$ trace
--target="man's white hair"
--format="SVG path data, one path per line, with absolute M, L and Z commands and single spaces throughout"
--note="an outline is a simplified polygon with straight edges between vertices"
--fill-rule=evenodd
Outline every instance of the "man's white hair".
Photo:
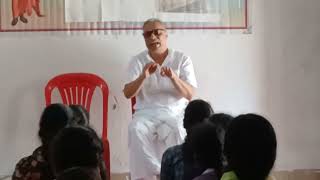
M 143 24 L 143 28 L 144 28 L 146 24 L 151 23 L 159 23 L 165 27 L 166 27 L 164 21 L 163 23 L 160 19 L 154 18 L 149 18 L 151 19 L 147 19 Z

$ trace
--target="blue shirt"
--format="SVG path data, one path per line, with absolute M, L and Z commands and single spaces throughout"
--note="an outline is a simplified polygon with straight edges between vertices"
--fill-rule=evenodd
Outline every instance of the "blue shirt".
M 167 149 L 164 153 L 162 159 L 160 176 L 161 180 L 183 180 L 184 170 L 183 153 L 182 149 L 183 145 L 177 145 Z
M 180 144 L 169 148 L 164 152 L 162 159 L 160 176 L 161 180 L 191 180 L 196 177 L 202 174 L 202 173 L 205 169 L 198 168 L 194 166 L 192 162 L 188 162 L 191 160 L 186 160 L 186 158 L 184 158 L 183 145 L 184 144 Z M 191 158 L 192 160 L 192 156 L 191 154 Z

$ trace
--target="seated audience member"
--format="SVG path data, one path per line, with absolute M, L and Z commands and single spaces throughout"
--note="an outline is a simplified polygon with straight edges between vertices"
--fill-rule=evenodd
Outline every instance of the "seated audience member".
M 222 147 L 217 134 L 216 127 L 211 123 L 205 122 L 200 124 L 199 124 L 192 128 L 190 133 L 186 142 L 191 147 L 194 159 L 194 164 L 202 169 L 206 170 L 199 176 L 192 180 L 219 180 L 221 176 L 222 172 Z
M 102 159 L 103 149 L 102 142 L 93 129 L 88 127 L 82 126 L 71 126 L 63 129 L 58 133 L 52 142 L 50 152 L 51 158 L 50 158 L 53 169 L 56 175 L 59 176 L 64 170 L 75 167 L 79 167 L 98 168 L 102 180 L 106 180 L 107 178 L 105 171 L 105 167 L 100 165 L 104 165 L 103 158 Z
M 73 122 L 75 124 L 83 126 L 89 126 L 89 113 L 83 106 L 79 105 L 72 105 L 68 106 L 73 110 L 74 117 Z
M 227 129 L 229 125 L 233 119 L 233 117 L 231 115 L 223 113 L 215 113 L 210 117 L 208 122 L 213 124 L 216 128 L 217 133 L 219 140 L 221 144 L 224 144 L 224 139 Z
M 98 168 L 94 168 L 78 167 L 74 167 L 64 170 L 57 178 L 57 180 L 102 180 L 100 175 L 99 170 Z
M 220 180 L 266 180 L 274 164 L 276 157 L 277 141 L 275 132 L 270 122 L 263 117 L 259 115 L 253 114 L 244 114 L 246 115 L 241 115 L 235 118 L 230 124 L 225 137 L 225 145 L 224 150 L 228 163 L 230 171 L 226 172 Z
M 93 127 L 92 129 L 89 123 L 90 118 L 89 113 L 83 106 L 79 105 L 71 105 L 69 106 L 73 111 L 73 117 L 74 117 L 72 122 L 76 125 L 84 126 L 94 131 Z M 100 171 L 102 179 L 104 179 L 107 177 L 107 173 L 104 161 L 103 158 L 102 160 L 101 158 L 99 168 L 100 166 Z
M 203 172 L 203 169 L 198 169 L 193 167 L 193 159 L 192 154 L 189 147 L 184 143 L 179 145 L 168 148 L 163 155 L 162 160 L 160 178 L 162 180 L 186 180 L 190 179 L 190 180 L 199 175 Z M 189 103 L 186 108 L 184 114 L 183 125 L 186 130 L 187 138 L 190 131 L 193 126 L 202 122 L 207 118 L 208 118 L 213 114 L 213 110 L 210 104 L 208 102 L 198 99 L 200 100 L 194 100 Z
M 217 114 L 213 114 L 209 119 L 209 122 L 213 124 L 216 128 L 217 133 L 218 137 L 219 140 L 223 148 L 224 143 L 224 139 L 227 129 L 233 118 L 232 116 L 224 113 L 215 113 Z M 224 168 L 227 167 L 227 161 L 224 155 L 222 155 L 222 163 Z
M 41 140 L 41 146 L 35 149 L 32 155 L 24 158 L 19 161 L 16 166 L 12 178 L 14 180 L 24 180 L 28 179 L 37 180 L 43 179 L 48 180 L 53 180 L 54 176 L 52 171 L 48 162 L 48 154 L 49 144 L 52 140 L 55 135 L 71 121 L 72 117 L 72 110 L 68 106 L 61 104 L 52 104 L 45 108 L 42 114 L 40 119 L 39 130 L 38 134 Z

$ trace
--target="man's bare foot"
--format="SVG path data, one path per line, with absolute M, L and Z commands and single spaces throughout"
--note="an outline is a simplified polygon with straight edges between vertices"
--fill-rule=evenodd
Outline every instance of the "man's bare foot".
M 28 23 L 28 21 L 22 14 L 20 17 L 20 20 L 24 23 Z
M 15 26 L 18 22 L 18 17 L 15 18 L 14 17 L 11 23 L 12 26 Z

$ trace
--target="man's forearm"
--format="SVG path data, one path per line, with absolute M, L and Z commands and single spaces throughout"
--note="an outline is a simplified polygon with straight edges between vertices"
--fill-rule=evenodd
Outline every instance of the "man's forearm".
M 178 77 L 175 77 L 171 79 L 175 87 L 180 93 L 182 96 L 189 100 L 191 100 L 194 94 L 194 89 L 191 85 L 186 82 L 185 82 Z
M 146 77 L 144 75 L 140 75 L 137 79 L 125 85 L 124 89 L 123 90 L 125 97 L 129 99 L 137 95 L 139 92 L 143 84 L 144 80 Z

